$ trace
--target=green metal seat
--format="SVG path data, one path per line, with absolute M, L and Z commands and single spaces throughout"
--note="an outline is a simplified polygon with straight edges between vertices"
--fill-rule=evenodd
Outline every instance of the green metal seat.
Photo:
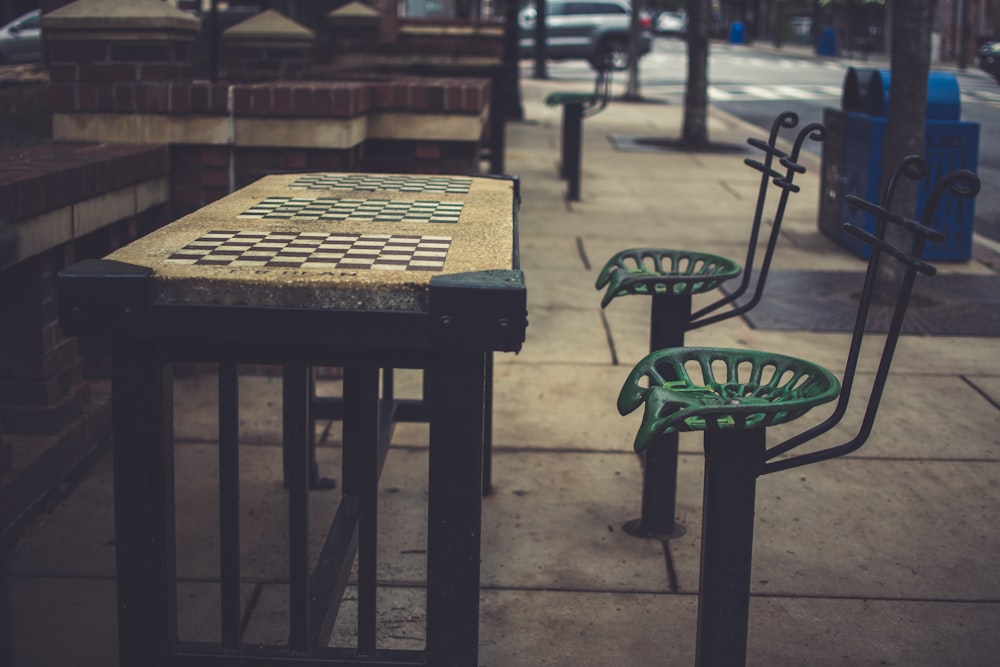
M 723 283 L 740 275 L 742 271 L 741 266 L 733 260 L 713 254 L 682 250 L 651 248 L 635 248 L 622 251 L 614 255 L 601 270 L 595 284 L 597 289 L 607 288 L 600 305 L 605 308 L 616 297 L 625 295 L 682 294 L 697 294 L 711 291 L 720 287 Z
M 580 191 L 582 151 L 582 123 L 584 118 L 594 115 L 605 109 L 610 101 L 612 74 L 609 68 L 597 68 L 594 87 L 591 93 L 573 92 L 551 92 L 544 101 L 549 106 L 560 106 L 564 109 L 562 115 L 560 177 L 567 180 L 567 199 L 571 201 L 580 201 Z
M 840 392 L 840 382 L 831 372 L 817 365 L 785 355 L 739 349 L 686 347 L 663 350 L 650 354 L 634 367 L 619 395 L 618 410 L 625 415 L 645 404 L 645 413 L 635 441 L 635 451 L 642 451 L 655 436 L 662 433 L 732 429 L 764 428 L 794 420 L 812 408 L 834 400 Z

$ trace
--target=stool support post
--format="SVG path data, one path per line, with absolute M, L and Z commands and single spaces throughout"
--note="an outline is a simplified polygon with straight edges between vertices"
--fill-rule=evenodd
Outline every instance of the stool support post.
M 685 333 L 690 318 L 692 298 L 690 293 L 681 294 L 663 293 L 652 294 L 651 302 L 650 335 L 650 352 L 673 347 L 683 347 L 685 343 Z
M 705 431 L 705 466 L 703 500 L 702 538 L 697 630 L 696 667 L 739 667 L 746 664 L 756 485 L 756 481 L 762 466 L 766 440 L 765 429 L 729 429 Z
M 676 511 L 676 495 L 679 449 L 679 438 L 677 433 L 659 435 L 644 451 L 643 479 L 640 518 L 626 523 L 623 530 L 632 535 L 642 537 L 674 537 L 684 533 L 675 521 Z M 651 301 L 650 351 L 683 346 L 685 331 L 691 310 L 691 294 L 653 294 Z
M 581 166 L 582 156 L 582 134 L 583 104 L 578 102 L 564 104 L 563 123 L 563 143 L 561 172 L 567 181 L 567 198 L 571 201 L 580 201 Z

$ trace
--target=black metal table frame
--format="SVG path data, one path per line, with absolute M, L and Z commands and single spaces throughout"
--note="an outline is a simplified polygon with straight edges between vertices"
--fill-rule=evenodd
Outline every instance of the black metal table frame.
M 60 272 L 60 318 L 68 335 L 105 336 L 112 340 L 112 393 L 114 409 L 114 476 L 120 660 L 122 665 L 243 665 L 260 664 L 477 666 L 481 507 L 486 381 L 493 351 L 518 351 L 523 340 L 527 312 L 523 276 L 517 269 L 432 277 L 428 312 L 362 311 L 148 304 L 150 268 L 94 259 Z M 380 399 L 379 368 L 423 368 L 436 400 L 429 401 L 430 420 L 426 645 L 423 651 L 378 649 L 375 634 L 377 483 L 394 409 L 393 401 Z M 287 647 L 244 646 L 240 638 L 237 362 L 283 365 L 285 473 L 289 488 L 289 543 L 290 623 Z M 177 642 L 171 368 L 177 360 L 220 363 L 220 480 L 221 644 Z M 309 486 L 310 370 L 314 366 L 344 367 L 343 497 L 314 571 L 309 572 L 307 515 Z M 355 553 L 358 557 L 358 637 L 356 648 L 326 648 Z

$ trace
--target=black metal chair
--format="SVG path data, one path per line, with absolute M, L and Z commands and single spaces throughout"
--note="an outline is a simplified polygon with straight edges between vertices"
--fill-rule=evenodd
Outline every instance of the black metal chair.
M 619 395 L 618 410 L 625 415 L 644 405 L 644 417 L 634 444 L 638 451 L 660 446 L 660 437 L 682 431 L 704 431 L 705 467 L 696 665 L 735 667 L 745 664 L 748 623 L 756 480 L 759 476 L 849 454 L 862 446 L 870 436 L 917 273 L 934 276 L 936 269 L 920 259 L 926 242 L 943 240 L 945 236 L 928 225 L 945 192 L 969 199 L 979 192 L 979 180 L 972 172 L 959 170 L 945 176 L 931 191 L 919 223 L 891 210 L 894 190 L 901 175 L 918 181 L 927 175 L 926 161 L 913 155 L 902 162 L 890 180 L 880 206 L 849 196 L 848 203 L 876 215 L 874 234 L 845 223 L 845 231 L 869 243 L 872 248 L 842 382 L 820 365 L 784 355 L 736 349 L 677 348 L 655 351 L 635 366 Z M 883 254 L 902 263 L 902 278 L 880 361 L 859 432 L 844 444 L 790 457 L 778 458 L 830 430 L 843 418 L 848 405 Z M 795 420 L 812 408 L 839 398 L 833 413 L 820 424 L 768 449 L 766 442 L 766 427 Z M 898 248 L 885 240 L 887 223 L 898 224 L 910 232 L 912 241 L 908 248 Z
M 618 252 L 602 268 L 596 282 L 596 289 L 606 289 L 601 304 L 605 308 L 617 297 L 629 295 L 651 296 L 650 351 L 683 346 L 685 332 L 747 312 L 759 302 L 763 292 L 776 245 L 789 195 L 801 189 L 793 182 L 795 175 L 807 171 L 798 161 L 805 140 L 823 141 L 827 132 L 820 123 L 806 124 L 796 135 L 789 154 L 776 147 L 780 131 L 797 127 L 799 120 L 795 112 L 783 112 L 773 121 L 767 142 L 751 137 L 747 142 L 764 153 L 763 162 L 748 158 L 743 162 L 762 174 L 743 267 L 731 259 L 707 253 L 676 249 L 636 248 Z M 683 534 L 683 528 L 675 522 L 678 445 L 676 433 L 664 433 L 657 447 L 647 449 L 644 455 L 641 517 L 625 523 L 624 530 L 630 534 L 643 537 L 664 538 Z M 740 306 L 717 312 L 746 293 L 751 284 L 767 195 L 771 182 L 781 190 L 752 296 Z M 692 314 L 692 296 L 713 290 L 742 275 L 740 284 L 731 292 Z M 781 174 L 775 167 L 775 159 L 786 171 Z

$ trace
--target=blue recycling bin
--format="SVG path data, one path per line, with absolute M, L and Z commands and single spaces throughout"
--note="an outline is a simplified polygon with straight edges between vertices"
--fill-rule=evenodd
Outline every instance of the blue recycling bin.
M 744 43 L 744 25 L 740 22 L 736 22 L 731 25 L 730 36 L 730 43 L 735 44 L 740 44 Z
M 834 28 L 826 28 L 821 33 L 817 43 L 816 54 L 822 56 L 837 56 L 836 35 Z
M 890 75 L 888 70 L 848 68 L 845 78 L 841 112 L 828 111 L 824 120 L 836 131 L 827 140 L 835 150 L 824 151 L 823 179 L 819 223 L 820 229 L 850 251 L 865 259 L 871 254 L 870 246 L 843 232 L 842 223 L 849 222 L 870 232 L 874 231 L 875 217 L 847 205 L 846 196 L 852 194 L 869 201 L 879 201 L 881 196 L 883 149 L 887 119 Z M 930 186 L 955 169 L 966 169 L 976 172 L 978 164 L 979 124 L 960 121 L 960 95 L 956 76 L 949 72 L 931 72 L 928 82 L 928 96 L 925 125 L 925 154 L 930 174 L 918 188 L 918 211 L 923 209 Z M 931 224 L 947 236 L 943 242 L 928 245 L 923 257 L 929 260 L 946 261 L 968 261 L 971 257 L 974 216 L 974 200 L 946 197 Z

